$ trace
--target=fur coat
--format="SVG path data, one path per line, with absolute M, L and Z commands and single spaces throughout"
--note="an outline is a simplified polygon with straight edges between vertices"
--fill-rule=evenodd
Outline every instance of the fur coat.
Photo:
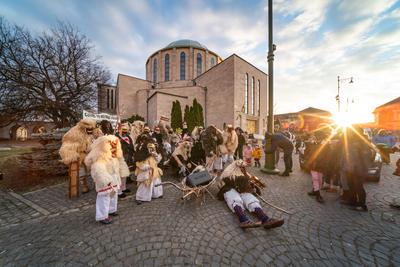
M 119 188 L 121 182 L 120 177 L 125 177 L 129 175 L 129 170 L 123 158 L 121 147 L 119 140 L 116 136 L 110 135 L 102 136 L 95 140 L 88 155 L 87 155 L 85 159 L 85 163 L 91 170 L 91 175 L 95 183 L 96 189 L 97 192 L 115 188 Z M 116 145 L 115 146 L 115 154 L 112 153 L 112 144 Z
M 158 166 L 158 162 L 162 159 L 161 158 L 158 154 L 158 157 L 150 156 L 146 159 L 144 161 L 136 162 L 136 165 L 135 174 L 137 177 L 137 182 L 142 183 L 143 183 L 148 186 L 154 181 L 162 176 L 163 172 L 162 171 Z
M 217 127 L 210 125 L 212 126 L 207 127 L 201 134 L 201 140 L 203 148 L 207 157 L 210 157 L 219 153 L 218 146 L 222 145 L 223 143 L 223 136 L 221 131 L 216 128 Z
M 238 137 L 234 129 L 227 129 L 227 130 L 223 132 L 223 137 L 224 143 L 221 147 L 220 145 L 221 153 L 226 154 L 234 154 L 238 146 Z
M 64 164 L 68 165 L 74 162 L 79 162 L 81 165 L 84 161 L 85 157 L 89 151 L 92 143 L 95 137 L 93 132 L 93 134 L 89 134 L 85 131 L 88 129 L 93 129 L 93 131 L 96 129 L 96 121 L 89 119 L 82 119 L 78 124 L 73 127 L 64 135 L 62 139 L 62 144 L 59 153 Z

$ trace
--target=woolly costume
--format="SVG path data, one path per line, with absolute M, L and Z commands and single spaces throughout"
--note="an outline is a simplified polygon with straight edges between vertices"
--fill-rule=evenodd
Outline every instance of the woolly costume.
M 136 199 L 139 204 L 144 201 L 148 202 L 153 198 L 157 198 L 162 197 L 163 193 L 163 189 L 161 185 L 162 170 L 158 168 L 157 164 L 162 160 L 160 155 L 156 153 L 156 149 L 154 144 L 148 143 L 146 147 L 143 146 L 137 154 L 135 175 L 137 176 L 138 188 L 136 194 Z
M 80 182 L 82 186 L 82 190 L 84 193 L 89 191 L 87 183 L 87 174 L 88 170 L 84 163 L 85 158 L 90 149 L 91 144 L 95 138 L 96 121 L 89 119 L 82 119 L 77 125 L 73 127 L 64 135 L 62 139 L 62 144 L 59 153 L 61 157 L 63 163 L 67 165 L 71 168 L 71 164 L 78 164 L 79 170 Z
M 214 169 L 218 171 L 221 171 L 223 167 L 221 155 L 219 146 L 223 144 L 224 140 L 223 137 L 222 132 L 215 127 L 216 126 L 211 125 L 204 130 L 201 134 L 201 140 L 206 157 L 206 165 L 210 169 Z
M 143 133 L 145 125 L 143 121 L 134 121 L 130 126 L 130 135 L 133 141 L 136 142 L 136 139 Z
M 224 163 L 228 165 L 234 161 L 234 154 L 238 146 L 238 137 L 232 125 L 228 125 L 226 130 L 223 133 L 223 137 L 224 143 L 220 147 L 221 152 L 224 156 L 223 157 Z
M 195 167 L 192 165 L 190 161 L 191 157 L 191 143 L 187 141 L 181 142 L 172 154 L 171 159 L 171 164 L 177 177 L 182 176 L 182 177 L 191 172 L 191 170 Z
M 117 210 L 117 205 L 118 201 L 117 192 L 120 186 L 120 177 L 126 177 L 129 171 L 124 163 L 121 147 L 119 140 L 116 136 L 110 135 L 99 137 L 92 145 L 92 149 L 85 159 L 85 164 L 91 168 L 91 175 L 94 181 L 97 193 L 96 206 L 96 221 L 100 221 L 104 223 L 108 223 L 112 220 L 109 217 L 110 214 L 115 214 Z
M 192 132 L 191 136 L 193 140 L 193 143 L 191 151 L 191 160 L 194 164 L 199 165 L 204 165 L 206 161 L 205 152 L 202 146 L 201 139 L 200 141 L 201 135 L 203 131 L 203 127 L 198 127 L 196 126 Z

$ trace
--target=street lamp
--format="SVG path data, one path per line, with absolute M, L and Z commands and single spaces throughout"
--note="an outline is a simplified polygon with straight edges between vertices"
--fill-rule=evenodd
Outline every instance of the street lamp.
M 267 87 L 268 93 L 268 115 L 267 130 L 271 137 L 274 133 L 274 128 L 273 99 L 273 69 L 274 51 L 276 50 L 276 46 L 273 43 L 273 12 L 272 8 L 273 4 L 272 0 L 268 0 L 268 45 L 269 48 L 268 53 L 268 89 Z M 279 170 L 275 168 L 275 153 L 266 153 L 265 158 L 265 163 L 264 168 L 260 170 L 269 174 L 275 174 L 279 173 Z M 265 150 L 270 150 L 272 146 L 272 142 L 271 138 L 265 138 Z
M 337 80 L 338 84 L 337 89 L 337 94 L 336 99 L 338 106 L 338 113 L 340 113 L 340 83 L 342 82 L 349 81 L 349 83 L 354 83 L 353 78 L 354 77 L 344 78 L 340 78 L 340 76 L 337 76 Z

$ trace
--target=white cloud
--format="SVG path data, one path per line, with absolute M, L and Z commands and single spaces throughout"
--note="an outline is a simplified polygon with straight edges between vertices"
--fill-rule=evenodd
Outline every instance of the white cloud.
M 355 106 L 367 115 L 376 106 L 399 96 L 398 90 L 400 67 L 400 8 L 387 13 L 395 0 L 274 0 L 274 41 L 278 47 L 275 53 L 275 93 L 278 112 L 296 111 L 311 106 L 334 111 L 336 107 L 335 97 L 337 86 L 337 75 L 344 77 L 355 76 L 355 83 L 350 86 L 343 84 L 343 97 L 355 98 Z M 64 6 L 49 0 L 45 6 L 50 14 L 58 18 L 72 19 L 93 41 L 107 66 L 116 74 L 123 73 L 145 78 L 145 61 L 149 55 L 173 41 L 185 38 L 197 40 L 223 57 L 235 53 L 267 72 L 266 64 L 267 36 L 267 12 L 266 1 L 256 4 L 252 1 L 246 1 L 246 5 L 254 5 L 253 11 L 239 9 L 235 1 L 225 3 L 224 7 L 212 8 L 204 1 L 182 1 L 166 10 L 162 10 L 160 1 L 151 2 L 143 0 L 121 0 L 118 4 L 99 1 L 91 10 L 79 10 L 79 2 L 69 1 Z M 15 20 L 36 23 L 42 27 L 47 26 L 41 19 L 27 14 L 21 14 L 9 8 L 5 12 Z M 380 24 L 388 20 L 399 21 L 391 27 L 380 28 Z

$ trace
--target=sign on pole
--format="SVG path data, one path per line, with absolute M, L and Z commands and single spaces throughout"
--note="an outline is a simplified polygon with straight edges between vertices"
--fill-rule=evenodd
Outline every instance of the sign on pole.
M 104 120 L 110 121 L 114 129 L 117 127 L 118 121 L 118 116 L 116 115 L 112 115 L 105 113 L 101 113 L 99 114 L 84 110 L 83 111 L 83 117 L 84 119 L 87 118 L 95 120 L 98 122 Z

